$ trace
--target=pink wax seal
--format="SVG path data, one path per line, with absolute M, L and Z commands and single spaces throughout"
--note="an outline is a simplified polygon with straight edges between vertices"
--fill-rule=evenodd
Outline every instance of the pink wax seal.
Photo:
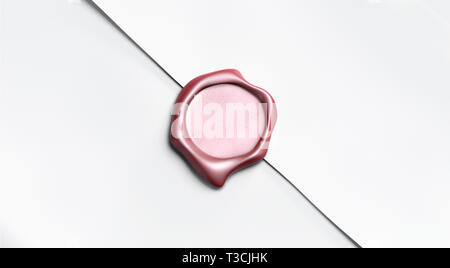
M 187 160 L 197 173 L 216 187 L 221 187 L 232 172 L 245 167 L 260 161 L 266 155 L 272 131 L 275 125 L 277 115 L 275 102 L 270 94 L 265 90 L 255 86 L 246 81 L 238 70 L 228 69 L 202 75 L 189 82 L 182 90 L 177 98 L 172 117 L 170 140 L 172 144 Z

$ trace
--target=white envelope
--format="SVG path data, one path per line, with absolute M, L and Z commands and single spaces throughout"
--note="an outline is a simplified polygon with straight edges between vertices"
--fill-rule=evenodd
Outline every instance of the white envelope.
M 223 68 L 236 68 L 252 83 L 268 90 L 274 97 L 279 109 L 279 117 L 267 159 L 299 188 L 333 220 L 363 246 L 450 246 L 450 101 L 450 7 L 448 1 L 353 0 L 339 1 L 260 1 L 214 1 L 206 0 L 184 1 L 144 1 L 94 0 L 96 4 L 105 12 L 171 75 L 183 85 L 198 75 Z
M 94 9 L 84 1 L 28 1 L 25 9 L 22 1 L 0 0 L 0 247 L 181 247 L 352 247 L 351 243 L 271 168 L 263 163 L 241 172 L 233 177 L 233 182 L 219 191 L 210 188 L 200 180 L 171 148 L 168 141 L 171 108 L 180 88 Z

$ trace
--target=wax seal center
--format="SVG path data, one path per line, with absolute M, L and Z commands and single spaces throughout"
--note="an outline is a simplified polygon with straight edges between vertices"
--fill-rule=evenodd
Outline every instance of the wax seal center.
M 247 90 L 236 85 L 232 84 L 219 84 L 205 88 L 196 95 L 190 103 L 186 115 L 186 124 L 187 130 L 194 144 L 201 150 L 207 154 L 219 158 L 227 158 L 239 156 L 252 151 L 260 140 L 266 124 L 266 109 L 265 104 L 261 102 L 259 98 Z

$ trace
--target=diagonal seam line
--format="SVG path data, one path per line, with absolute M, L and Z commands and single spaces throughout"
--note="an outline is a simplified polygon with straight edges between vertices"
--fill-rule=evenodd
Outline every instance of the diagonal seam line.
M 362 248 L 362 246 L 360 245 L 344 231 L 333 221 L 323 212 L 295 185 L 285 176 L 276 168 L 269 162 L 265 159 L 263 159 L 264 162 L 268 164 L 268 165 L 291 185 L 303 198 L 327 220 L 333 226 L 343 235 L 350 241 L 354 244 L 354 246 L 358 248 Z
M 184 87 L 166 70 L 151 56 L 133 39 L 110 17 L 95 3 L 91 0 L 86 0 L 87 3 L 96 10 L 110 23 L 125 37 L 155 64 L 174 82 L 181 88 Z M 323 212 L 301 191 L 285 176 L 267 160 L 263 159 L 264 162 L 270 167 L 278 174 L 290 185 L 321 215 L 334 227 L 347 239 L 357 248 L 361 248 L 363 247 L 359 244 L 344 231 L 335 223 Z
M 96 10 L 110 23 L 123 35 L 131 42 L 143 53 L 155 64 L 173 81 L 181 88 L 183 88 L 183 86 L 170 74 L 151 56 L 138 44 L 116 23 L 95 3 L 91 0 L 86 0 L 87 4 L 94 8 Z

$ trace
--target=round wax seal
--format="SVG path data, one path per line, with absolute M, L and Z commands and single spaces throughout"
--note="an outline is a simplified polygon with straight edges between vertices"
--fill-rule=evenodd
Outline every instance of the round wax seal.
M 235 171 L 255 163 L 260 160 L 266 155 L 272 131 L 276 121 L 276 106 L 272 97 L 267 91 L 251 84 L 245 80 L 238 70 L 228 69 L 206 74 L 198 77 L 189 82 L 182 90 L 177 98 L 172 117 L 170 140 L 172 144 L 187 160 L 201 176 L 215 186 L 220 187 L 224 184 L 229 175 Z

